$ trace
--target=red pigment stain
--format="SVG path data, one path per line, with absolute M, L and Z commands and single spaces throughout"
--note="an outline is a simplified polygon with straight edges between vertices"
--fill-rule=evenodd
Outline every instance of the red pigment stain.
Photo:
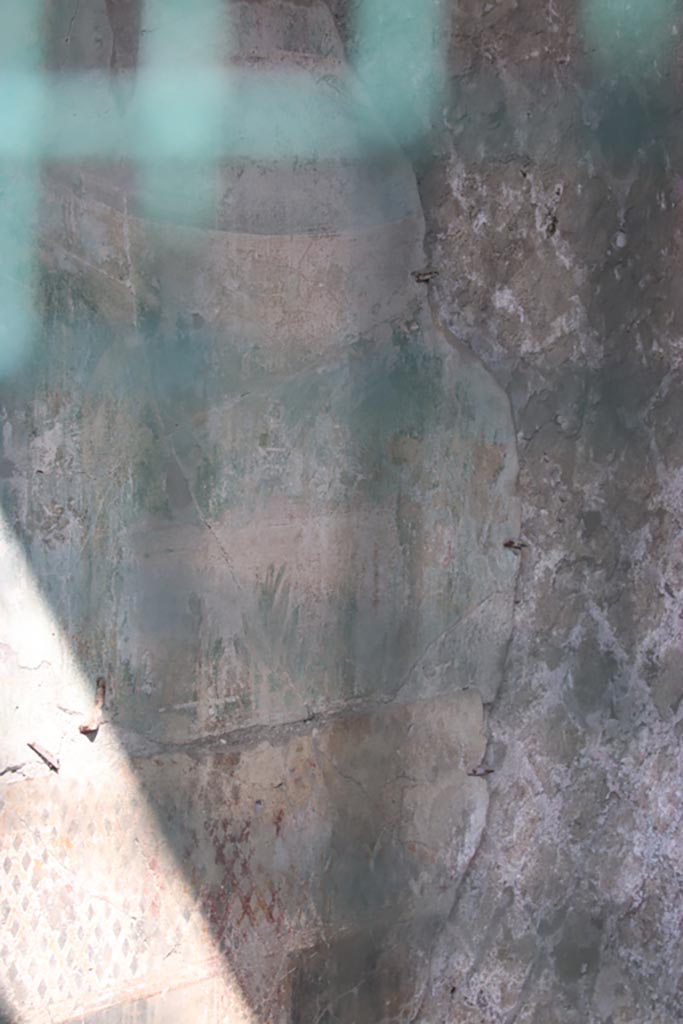
M 240 900 L 243 912 L 237 923 L 239 927 L 245 918 L 245 916 L 253 927 L 255 923 L 251 906 L 251 899 L 253 894 L 253 890 L 251 887 L 247 894 L 240 894 Z
M 271 904 L 267 904 L 259 890 L 257 894 L 257 903 L 262 912 L 270 923 L 274 923 L 273 908 Z
M 284 812 L 281 808 L 276 814 L 274 818 L 274 822 L 277 836 L 280 836 L 281 827 L 284 816 Z

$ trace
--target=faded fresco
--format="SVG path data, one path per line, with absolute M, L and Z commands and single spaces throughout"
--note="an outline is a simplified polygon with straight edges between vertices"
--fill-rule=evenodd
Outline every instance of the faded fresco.
M 367 1022 L 420 1020 L 432 952 L 484 830 L 488 803 L 485 711 L 497 695 L 511 633 L 519 531 L 516 449 L 508 396 L 440 323 L 431 304 L 422 209 L 412 166 L 375 111 L 379 146 L 319 154 L 230 157 L 205 175 L 202 220 L 189 215 L 182 175 L 145 174 L 127 160 L 52 161 L 43 166 L 39 220 L 39 326 L 29 355 L 2 380 L 0 659 L 3 689 L 1 982 L 10 1019 L 30 1021 Z M 330 130 L 349 139 L 369 123 L 332 14 L 323 3 L 235 2 L 237 30 L 226 66 L 298 71 L 331 111 Z M 135 66 L 142 29 L 134 5 L 95 4 L 50 13 L 48 59 L 52 69 L 111 68 L 113 107 L 128 103 L 115 72 Z M 100 676 L 107 685 L 99 729 L 82 732 Z

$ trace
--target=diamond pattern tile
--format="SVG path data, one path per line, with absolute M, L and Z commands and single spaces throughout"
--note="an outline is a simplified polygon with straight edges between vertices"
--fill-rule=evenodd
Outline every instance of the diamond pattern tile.
M 68 778 L 15 783 L 4 791 L 5 816 L 0 842 L 0 983 L 11 1005 L 28 1020 L 41 1019 L 45 1011 L 66 1016 L 105 1004 L 107 997 L 119 999 L 128 991 L 139 992 L 141 978 L 151 985 L 157 984 L 164 969 L 177 982 L 178 965 L 165 965 L 164 956 L 174 946 L 187 963 L 196 963 L 195 975 L 205 977 L 207 969 L 198 962 L 198 950 L 211 950 L 200 933 L 201 915 L 192 914 L 193 896 L 169 850 L 158 822 L 143 800 L 130 798 L 137 784 L 126 771 L 94 782 Z M 40 827 L 27 829 L 26 821 Z

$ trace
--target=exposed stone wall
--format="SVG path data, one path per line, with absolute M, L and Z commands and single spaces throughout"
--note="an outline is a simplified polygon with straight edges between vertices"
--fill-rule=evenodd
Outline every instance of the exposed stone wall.
M 681 516 L 681 217 L 680 54 L 666 45 L 681 28 L 672 13 L 656 62 L 649 53 L 619 68 L 587 38 L 577 4 L 461 2 L 451 10 L 450 97 L 441 129 L 442 157 L 425 169 L 421 182 L 431 264 L 440 272 L 431 292 L 440 314 L 508 390 L 515 419 L 520 458 L 524 540 L 513 634 L 502 689 L 490 713 L 491 803 L 483 839 L 432 964 L 433 984 L 420 1018 L 424 1022 L 534 1024 L 669 1022 L 682 1019 L 681 752 L 683 678 Z

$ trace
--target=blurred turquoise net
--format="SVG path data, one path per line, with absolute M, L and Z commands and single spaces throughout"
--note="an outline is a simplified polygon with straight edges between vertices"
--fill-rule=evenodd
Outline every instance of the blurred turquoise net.
M 213 202 L 213 170 L 218 162 L 234 154 L 255 159 L 358 157 L 387 139 L 371 111 L 376 110 L 389 122 L 395 141 L 411 145 L 425 130 L 440 96 L 443 0 L 361 0 L 357 5 L 355 71 L 368 102 L 364 104 L 315 85 L 315 78 L 298 68 L 276 75 L 228 66 L 223 55 L 230 50 L 230 5 L 223 0 L 145 0 L 138 68 L 124 104 L 117 103 L 112 79 L 107 73 L 48 73 L 43 69 L 42 0 L 23 0 L 19 3 L 0 5 L 0 368 L 0 377 L 16 369 L 28 352 L 36 317 L 32 300 L 35 268 L 33 236 L 41 160 L 130 159 L 138 166 L 141 193 L 152 213 L 164 214 L 164 203 L 172 203 L 185 219 L 201 221 Z

